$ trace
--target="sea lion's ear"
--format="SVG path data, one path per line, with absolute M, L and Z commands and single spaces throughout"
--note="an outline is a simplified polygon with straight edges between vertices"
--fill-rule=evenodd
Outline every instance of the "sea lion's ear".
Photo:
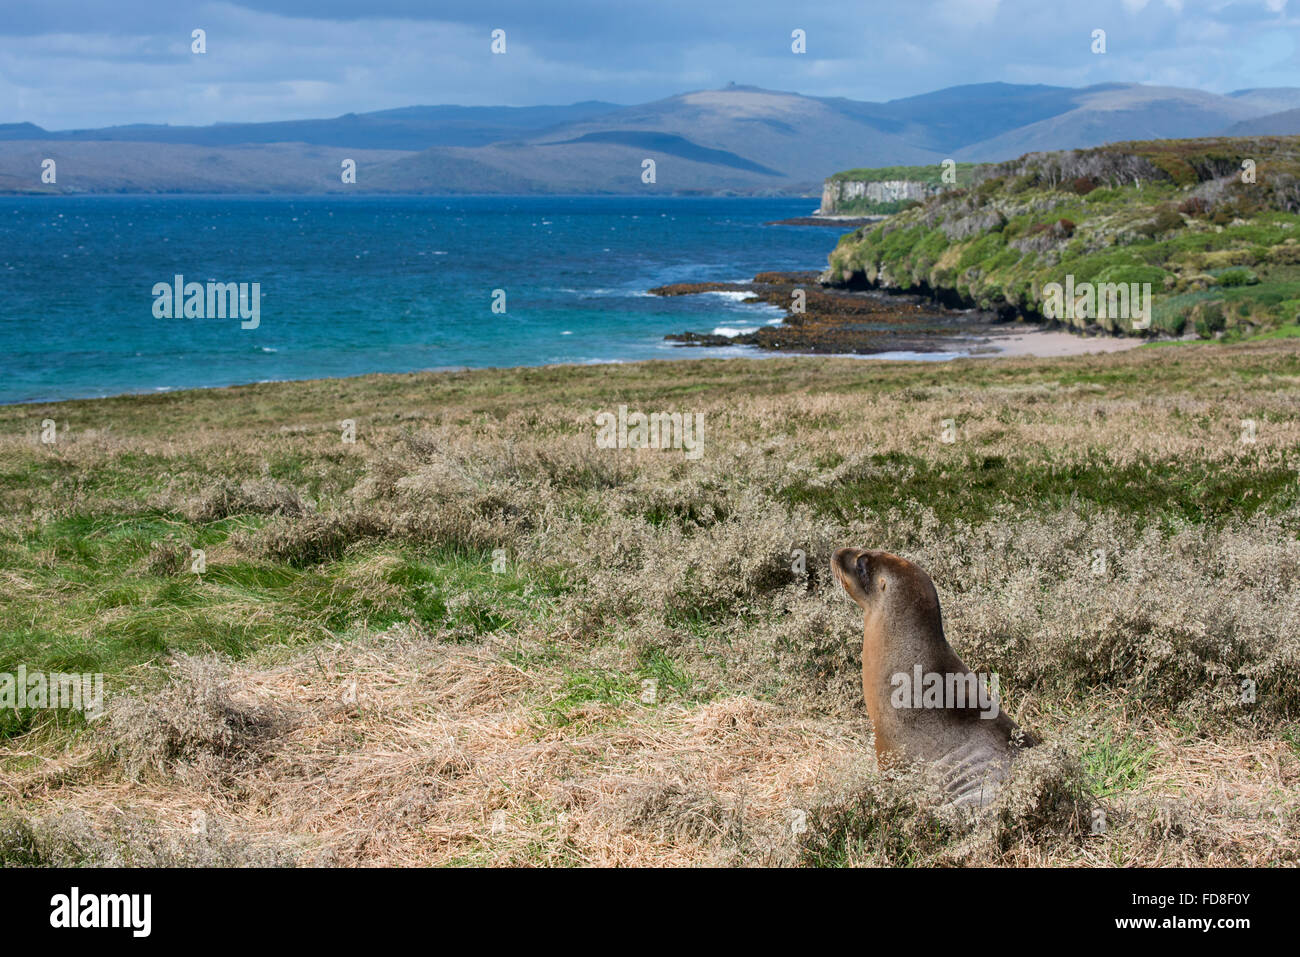
M 855 602 L 865 608 L 867 604 L 867 591 L 870 587 L 871 563 L 870 555 L 862 549 L 850 548 L 841 548 L 832 555 L 832 566 L 836 576 L 846 591 Z

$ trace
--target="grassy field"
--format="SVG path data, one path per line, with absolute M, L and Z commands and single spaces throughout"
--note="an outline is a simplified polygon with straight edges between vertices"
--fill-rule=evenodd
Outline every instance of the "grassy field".
M 940 365 L 787 358 L 378 376 L 0 409 L 0 671 L 103 672 L 110 703 L 103 718 L 38 709 L 0 713 L 0 863 L 705 865 L 710 864 L 1297 864 L 1300 846 L 1300 341 L 1282 338 L 1235 345 L 1200 344 L 1073 359 L 964 360 Z M 928 568 L 940 593 L 950 641 L 973 670 L 999 674 L 1006 708 L 1046 743 L 1027 753 L 996 806 L 980 818 L 959 817 L 908 777 L 877 774 L 859 681 L 860 618 L 827 569 L 830 552 L 843 544 L 888 548 Z M 595 416 L 619 408 L 704 414 L 704 452 L 597 448 Z M 40 441 L 44 419 L 56 422 L 54 442 Z

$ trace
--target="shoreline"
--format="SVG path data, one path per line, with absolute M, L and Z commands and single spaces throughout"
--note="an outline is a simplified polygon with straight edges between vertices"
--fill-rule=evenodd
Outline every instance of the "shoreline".
M 130 391 L 105 395 L 26 399 L 0 402 L 0 409 L 27 407 L 37 408 L 75 403 L 172 397 L 269 386 L 354 382 L 376 376 L 397 377 L 534 370 L 575 369 L 612 365 L 627 366 L 648 365 L 656 363 L 762 361 L 780 359 L 840 359 L 889 363 L 944 363 L 964 359 L 989 360 L 1024 358 L 1068 358 L 1123 351 L 1145 345 L 1147 340 L 1117 341 L 1112 345 L 1097 349 L 1089 349 L 1088 344 L 1102 341 L 1104 337 L 1087 337 L 1057 329 L 1030 329 L 981 339 L 953 340 L 961 349 L 920 351 L 897 349 L 868 353 L 784 352 L 737 344 L 732 355 L 696 355 L 691 346 L 678 345 L 673 356 L 647 359 L 613 359 L 596 362 L 566 362 L 531 365 L 430 367 L 397 372 L 379 371 L 342 376 L 323 376 L 238 382 L 181 389 Z M 1001 338 L 1009 341 L 1005 348 L 994 345 L 989 341 Z
M 667 298 L 711 294 L 742 296 L 741 303 L 774 305 L 785 313 L 782 321 L 728 333 L 722 331 L 673 333 L 664 338 L 685 347 L 735 348 L 745 346 L 776 354 L 799 355 L 839 355 L 863 358 L 884 354 L 909 354 L 983 357 L 1031 355 L 1043 358 L 1129 350 L 1151 340 L 1147 338 L 1083 332 L 1055 323 L 1041 325 L 975 309 L 954 309 L 940 305 L 923 296 L 874 289 L 854 290 L 822 286 L 817 272 L 759 272 L 752 281 L 679 283 L 652 288 L 649 293 Z

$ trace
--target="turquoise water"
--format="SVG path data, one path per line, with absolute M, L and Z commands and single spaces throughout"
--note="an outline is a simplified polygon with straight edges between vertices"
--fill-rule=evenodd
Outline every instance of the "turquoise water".
M 840 234 L 836 229 L 763 225 L 768 221 L 810 213 L 814 199 L 401 197 L 365 198 L 95 197 L 61 198 L 0 198 L 0 403 L 174 390 L 262 381 L 446 368 L 600 362 L 736 354 L 735 350 L 684 349 L 662 341 L 665 334 L 687 330 L 732 332 L 779 320 L 781 311 L 719 295 L 661 298 L 647 295 L 649 287 L 671 282 L 750 279 L 759 270 L 822 269 Z M 257 328 L 242 328 L 240 318 L 161 318 L 155 315 L 154 284 L 172 284 L 177 273 L 188 281 L 261 284 Z M 494 290 L 503 290 L 505 313 L 493 312 Z

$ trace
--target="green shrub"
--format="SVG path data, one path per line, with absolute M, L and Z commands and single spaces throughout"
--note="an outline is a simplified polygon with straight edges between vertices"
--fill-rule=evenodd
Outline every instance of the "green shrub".
M 1166 271 L 1154 266 L 1134 264 L 1116 264 L 1103 269 L 1092 279 L 1096 283 L 1152 283 L 1153 291 L 1162 290 Z
M 1243 286 L 1258 283 L 1258 277 L 1248 269 L 1238 268 L 1224 271 L 1218 277 L 1218 285 L 1226 287 L 1232 287 Z
M 1150 221 L 1139 225 L 1135 230 L 1141 234 L 1148 236 L 1156 236 L 1177 229 L 1183 225 L 1182 216 L 1171 205 L 1163 204 L 1157 207 L 1155 217 Z
M 1084 201 L 1090 204 L 1103 204 L 1119 199 L 1123 194 L 1122 190 L 1114 188 L 1098 188 L 1088 193 Z
M 1284 322 L 1293 322 L 1300 318 L 1300 298 L 1285 300 L 1278 304 L 1277 308 Z
M 1205 339 L 1212 338 L 1215 333 L 1223 331 L 1226 327 L 1226 321 L 1221 302 L 1215 301 L 1206 304 L 1199 309 L 1195 323 L 1195 327 L 1198 337 Z
M 876 202 L 865 199 L 856 199 L 840 203 L 835 210 L 840 215 L 887 216 L 922 206 L 923 203 L 911 199 Z

